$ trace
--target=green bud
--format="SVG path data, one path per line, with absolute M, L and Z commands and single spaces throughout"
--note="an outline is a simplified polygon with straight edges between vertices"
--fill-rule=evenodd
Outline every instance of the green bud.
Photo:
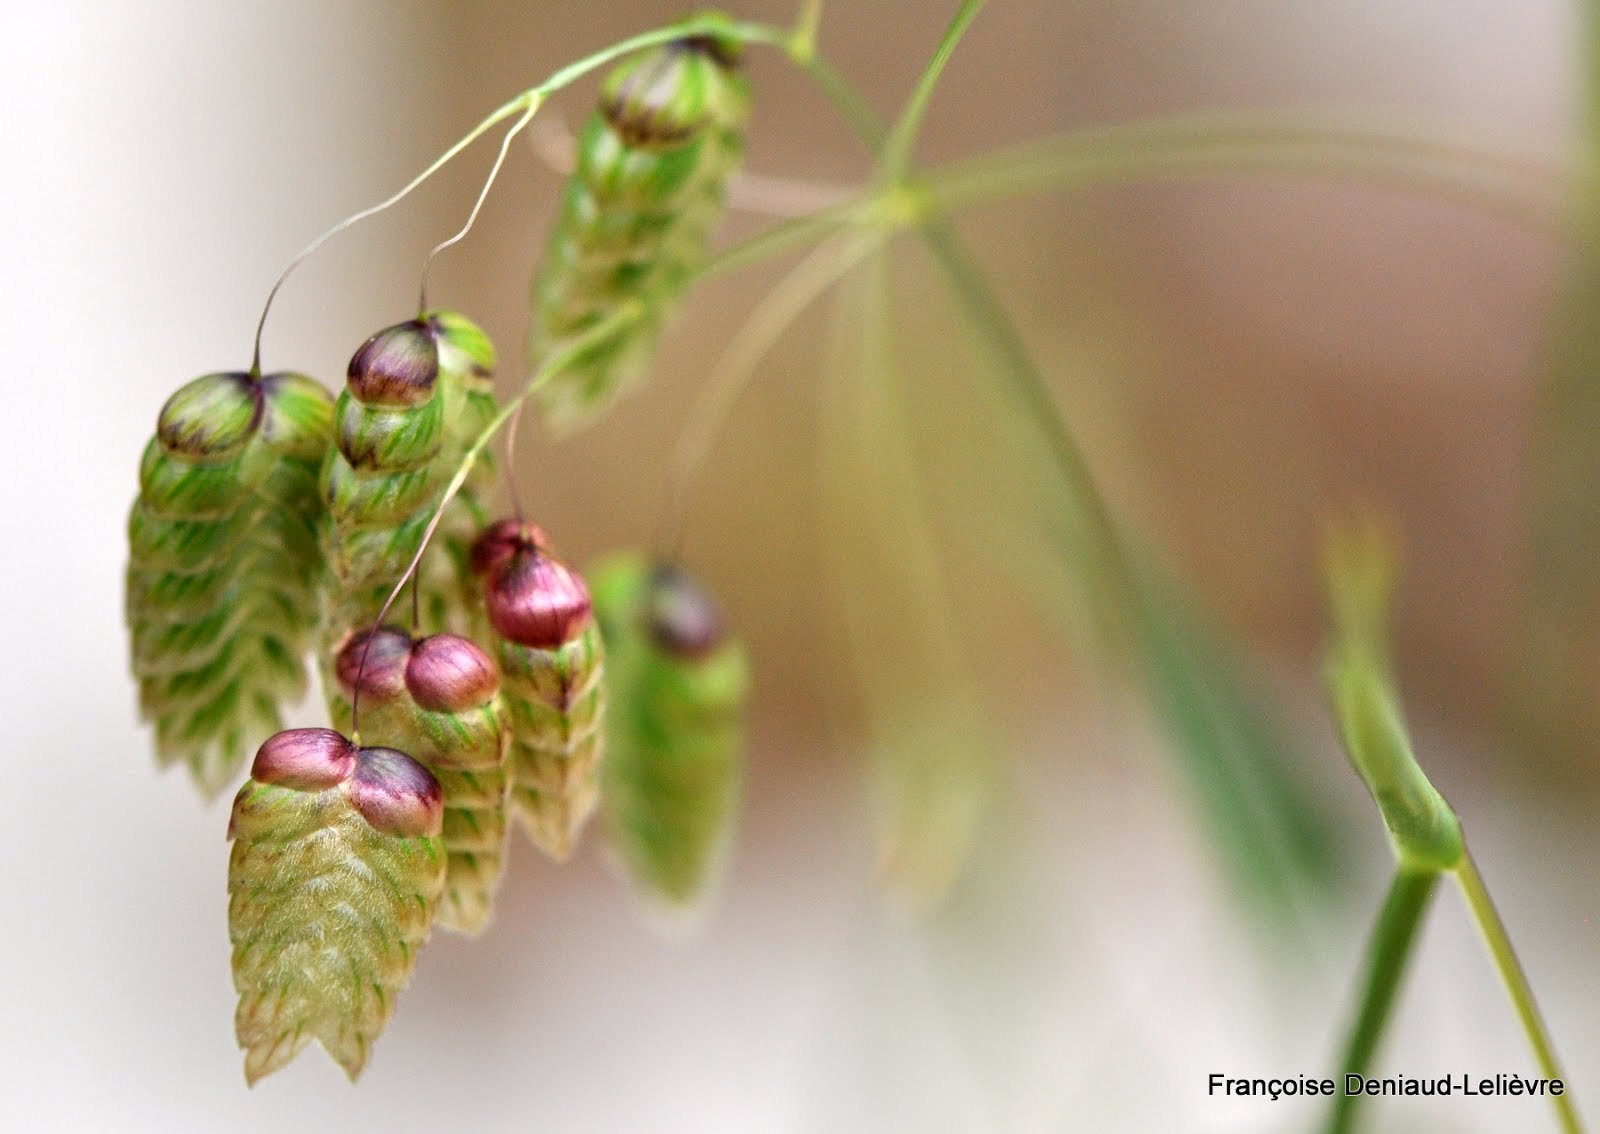
M 191 381 L 171 396 L 160 411 L 156 435 L 165 450 L 194 460 L 223 458 L 238 452 L 252 438 L 259 420 L 261 407 L 259 387 L 246 372 L 212 373 Z

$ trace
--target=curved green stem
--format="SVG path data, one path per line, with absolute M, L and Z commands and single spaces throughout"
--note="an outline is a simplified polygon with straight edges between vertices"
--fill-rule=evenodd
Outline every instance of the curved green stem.
M 255 333 L 251 372 L 259 375 L 262 334 L 275 297 L 294 270 L 330 239 L 362 221 L 382 213 L 408 196 L 489 130 L 513 115 L 524 114 L 519 131 L 548 97 L 595 70 L 627 54 L 688 36 L 717 34 L 730 36 L 744 43 L 763 44 L 781 49 L 793 57 L 797 37 L 790 30 L 759 23 L 729 22 L 725 17 L 711 13 L 626 38 L 553 72 L 545 81 L 519 94 L 495 109 L 395 194 L 344 219 L 314 239 L 294 257 L 269 290 Z
M 1515 158 L 1435 128 L 1344 121 L 1292 111 L 1179 114 L 1081 132 L 1027 144 L 951 165 L 926 175 L 926 187 L 937 204 L 952 209 L 1012 196 L 1166 177 L 1244 173 L 1311 176 L 1322 175 L 1371 180 L 1394 187 L 1445 196 L 1549 233 L 1564 230 L 1558 202 L 1568 176 L 1535 160 Z M 888 130 L 860 92 L 822 56 L 790 54 L 833 105 L 850 129 L 875 153 L 884 148 Z
M 812 80 L 840 114 L 847 126 L 876 153 L 881 146 L 888 132 L 880 117 L 863 96 L 827 59 L 815 54 L 801 56 L 791 52 L 791 58 Z
M 330 239 L 360 222 L 378 214 L 397 204 L 498 123 L 525 110 L 531 115 L 537 104 L 532 101 L 532 92 L 524 92 L 498 107 L 401 189 L 389 197 L 342 220 L 315 238 L 293 258 L 269 290 L 255 333 L 251 374 L 260 374 L 261 340 L 266 322 L 276 295 L 292 273 Z
M 1484 937 L 1500 976 L 1520 1020 L 1541 1073 L 1546 1079 L 1564 1078 L 1548 1029 L 1539 1010 L 1530 984 L 1513 947 L 1508 934 L 1469 851 L 1460 860 L 1455 872 L 1466 901 Z M 1570 1091 L 1551 1098 L 1565 1134 L 1582 1134 L 1583 1126 Z
M 537 111 L 537 103 L 530 103 L 519 120 L 507 130 L 488 175 L 463 226 L 454 234 L 438 244 L 428 253 L 423 266 L 419 291 L 419 316 L 428 310 L 427 289 L 431 268 L 438 254 L 464 239 L 473 227 L 490 192 L 503 166 L 511 145 L 517 134 L 527 126 Z
M 931 59 L 925 68 L 882 148 L 878 178 L 882 185 L 895 185 L 901 182 L 910 168 L 912 152 L 920 125 L 934 90 L 956 47 L 983 6 L 983 0 L 964 0 L 945 32 Z
M 1527 227 L 1555 231 L 1563 229 L 1558 202 L 1563 179 L 1559 171 L 1533 161 L 1512 157 L 1436 131 L 1406 130 L 1291 112 L 1181 114 L 1079 132 L 1027 144 L 944 167 L 927 175 L 923 184 L 942 206 L 952 209 L 1014 196 L 1176 176 L 1251 174 L 1340 177 L 1429 192 L 1490 210 Z
M 846 226 L 864 220 L 874 207 L 874 198 L 869 197 L 861 200 L 849 201 L 772 227 L 752 238 L 718 253 L 700 267 L 694 278 L 696 282 L 753 264 L 791 249 L 821 241 Z
M 1421 920 L 1436 889 L 1440 874 L 1435 870 L 1399 866 L 1369 941 L 1362 1001 L 1341 1058 L 1333 1111 L 1325 1128 L 1327 1134 L 1348 1134 L 1353 1129 L 1361 1094 L 1346 1094 L 1343 1089 L 1346 1075 L 1365 1077 L 1371 1067 L 1381 1035 L 1389 1019 L 1404 972 L 1412 954 Z
M 822 14 L 823 0 L 803 0 L 791 35 L 789 49 L 791 56 L 797 59 L 809 58 L 815 54 L 817 36 Z

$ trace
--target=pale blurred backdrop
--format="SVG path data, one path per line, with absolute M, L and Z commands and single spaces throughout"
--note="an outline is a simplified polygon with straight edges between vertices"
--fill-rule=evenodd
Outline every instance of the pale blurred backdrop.
M 1137 694 L 1074 660 L 1004 584 L 970 569 L 958 580 L 994 618 L 996 756 L 1011 778 L 968 884 L 943 916 L 922 922 L 880 895 L 860 761 L 827 709 L 847 678 L 819 579 L 815 415 L 821 315 L 803 318 L 735 411 L 689 514 L 687 559 L 721 591 L 750 644 L 757 678 L 746 811 L 720 900 L 692 939 L 665 941 L 642 920 L 595 839 L 561 871 L 517 843 L 496 926 L 479 942 L 436 936 L 358 1088 L 315 1051 L 249 1092 L 234 1048 L 224 898 L 226 801 L 203 807 L 181 774 L 158 775 L 135 713 L 120 613 L 125 520 L 139 455 L 165 394 L 195 374 L 246 366 L 259 303 L 279 269 L 317 231 L 395 190 L 494 105 L 586 52 L 685 12 L 660 3 L 7 3 L 4 319 L 12 349 L 4 682 L 7 731 L 0 1127 L 20 1130 L 1089 1131 L 1309 1129 L 1315 1107 L 1206 1098 L 1205 1076 L 1328 1073 L 1390 857 L 1374 812 L 1338 752 L 1316 693 L 1315 533 L 1327 508 L 1355 496 L 1379 501 L 1400 523 L 1409 555 L 1398 625 L 1402 675 L 1424 762 L 1463 815 L 1591 1117 L 1600 1115 L 1600 866 L 1595 747 L 1553 758 L 1511 757 L 1499 729 L 1526 536 L 1527 444 L 1563 260 L 1555 241 L 1453 202 L 1307 179 L 1222 178 L 1041 198 L 973 211 L 962 223 L 1029 337 L 1122 520 L 1241 640 L 1317 764 L 1297 771 L 1336 818 L 1347 878 L 1338 897 L 1309 893 L 1294 927 L 1263 926 L 1231 881 Z M 993 0 L 957 54 L 929 113 L 920 155 L 939 162 L 1052 132 L 1177 110 L 1265 104 L 1435 119 L 1554 167 L 1573 130 L 1575 9 L 1559 0 L 1409 0 L 1065 3 Z M 556 445 L 527 428 L 518 469 L 532 511 L 571 560 L 649 539 L 665 461 L 694 388 L 783 261 L 717 279 L 693 295 L 665 344 L 653 384 L 594 431 Z M 267 328 L 264 363 L 337 381 L 362 338 L 411 314 L 421 256 L 462 221 L 493 153 L 484 143 L 402 206 L 334 241 L 288 283 Z M 1438 901 L 1382 1065 L 1409 1075 L 1529 1071 L 1525 1045 L 1455 893 Z M 528 145 L 518 145 L 473 235 L 438 262 L 431 297 L 480 319 L 502 346 L 504 392 L 517 380 L 526 289 L 560 181 Z M 776 54 L 753 50 L 752 171 L 827 185 L 863 178 L 864 154 L 823 100 Z M 951 3 L 828 4 L 821 47 L 890 114 L 934 47 Z M 937 423 L 942 390 L 969 356 L 921 258 L 896 258 L 915 341 L 906 378 Z M 1419 1106 L 1389 1100 L 1373 1108 L 1373 1130 L 1553 1130 L 1547 1111 L 1522 1100 Z M 590 109 L 592 81 L 550 105 L 571 126 Z M 785 23 L 791 3 L 749 0 L 735 14 Z M 722 239 L 752 235 L 769 219 L 735 212 Z

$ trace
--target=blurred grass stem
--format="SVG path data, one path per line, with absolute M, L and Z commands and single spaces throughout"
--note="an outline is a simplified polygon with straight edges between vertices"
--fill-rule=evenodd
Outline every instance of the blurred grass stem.
M 1390 1017 L 1401 981 L 1412 953 L 1421 921 L 1435 892 L 1440 874 L 1437 870 L 1402 866 L 1398 867 L 1368 945 L 1365 982 L 1360 1007 L 1341 1060 L 1334 1107 L 1325 1134 L 1349 1134 L 1353 1129 L 1362 1095 L 1343 1093 L 1344 1075 L 1365 1076 L 1370 1069 L 1381 1035 Z
M 817 248 L 764 297 L 730 341 L 705 381 L 699 386 L 685 426 L 675 446 L 665 477 L 665 498 L 655 546 L 669 560 L 675 560 L 680 550 L 687 498 L 703 466 L 711 446 L 740 394 L 747 387 L 759 364 L 780 337 L 812 303 L 885 239 L 885 232 L 867 229 L 839 235 Z
M 1509 935 L 1469 851 L 1462 856 L 1455 873 L 1466 901 L 1484 937 L 1497 969 L 1519 1018 L 1542 1075 L 1548 1079 L 1564 1078 L 1547 1026 L 1538 1008 L 1531 985 L 1511 943 Z M 1570 1088 L 1566 1093 L 1551 1098 L 1560 1119 L 1565 1134 L 1580 1134 L 1583 1129 Z
M 1405 130 L 1290 111 L 1178 114 L 1065 134 L 951 164 L 926 175 L 926 188 L 947 210 L 1014 196 L 1166 178 L 1250 174 L 1329 177 L 1377 184 L 1453 200 L 1487 211 L 1526 228 L 1558 235 L 1566 231 L 1559 198 L 1565 179 L 1559 170 L 1423 127 Z

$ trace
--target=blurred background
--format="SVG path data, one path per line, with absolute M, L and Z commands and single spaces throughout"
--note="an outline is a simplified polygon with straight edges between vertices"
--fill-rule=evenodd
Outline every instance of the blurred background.
M 4 318 L 14 345 L 6 571 L 7 881 L 0 1113 L 15 1129 L 365 1129 L 847 1131 L 1294 1130 L 1312 1126 L 1315 1106 L 1205 1097 L 1206 1077 L 1330 1073 L 1391 856 L 1373 808 L 1339 752 L 1317 692 L 1316 532 L 1331 507 L 1373 500 L 1397 522 L 1408 554 L 1396 625 L 1400 672 L 1422 761 L 1461 814 L 1591 1117 L 1600 1105 L 1600 749 L 1594 729 L 1596 528 L 1582 320 L 1563 322 L 1561 297 L 1590 285 L 1558 239 L 1463 203 L 1341 180 L 1223 176 L 1026 199 L 970 210 L 960 226 L 1023 330 L 1127 535 L 1220 651 L 1196 656 L 1201 674 L 1236 673 L 1275 719 L 1274 770 L 1316 818 L 1315 865 L 1264 898 L 1143 687 L 1139 665 L 1091 659 L 1095 610 L 1076 610 L 1047 539 L 1054 507 L 1026 433 L 973 386 L 974 355 L 927 259 L 909 242 L 893 256 L 899 373 L 950 605 L 948 631 L 973 692 L 967 789 L 986 800 L 969 866 L 933 913 L 886 884 L 873 810 L 875 722 L 839 629 L 818 489 L 829 302 L 800 319 L 737 406 L 690 501 L 686 558 L 724 597 L 751 649 L 757 678 L 745 812 L 720 897 L 692 938 L 663 940 L 609 868 L 599 838 L 559 871 L 517 841 L 497 923 L 479 942 L 436 936 L 358 1089 L 316 1051 L 247 1093 L 234 1046 L 224 898 L 226 800 L 204 807 L 180 773 L 158 775 L 136 713 L 120 613 L 125 519 L 139 456 L 165 395 L 194 374 L 246 366 L 259 306 L 277 272 L 314 234 L 401 186 L 490 108 L 586 52 L 684 13 L 656 3 L 79 3 L 9 7 L 11 156 L 0 178 L 9 260 Z M 919 156 L 940 163 L 1051 133 L 1183 110 L 1264 106 L 1426 121 L 1555 169 L 1574 151 L 1581 97 L 1576 9 L 1553 0 L 1061 4 L 994 0 L 956 54 L 928 115 Z M 709 281 L 684 305 L 650 385 L 592 430 L 557 444 L 526 428 L 517 469 L 532 511 L 570 561 L 647 541 L 661 509 L 661 473 L 699 383 L 750 309 L 793 263 L 788 257 Z M 337 381 L 364 336 L 410 315 L 422 256 L 462 222 L 493 155 L 485 142 L 395 210 L 340 237 L 291 278 L 267 327 L 263 363 Z M 1531 1072 L 1524 1041 L 1456 893 L 1446 888 L 1435 907 L 1381 1064 L 1391 1074 Z M 527 289 L 561 181 L 530 145 L 518 144 L 475 232 L 436 264 L 431 298 L 480 320 L 502 346 L 502 392 L 516 384 Z M 829 106 L 774 52 L 752 50 L 752 172 L 826 186 L 857 183 L 871 167 Z M 821 47 L 887 116 L 915 81 L 953 5 L 828 4 Z M 1553 1129 L 1548 1112 L 1522 1099 L 1414 1106 L 1387 1099 L 1370 1114 L 1375 1131 Z M 885 524 L 855 597 L 913 642 L 928 628 L 907 602 L 920 535 Z M 592 79 L 554 101 L 540 120 L 577 125 L 594 101 Z M 791 4 L 751 0 L 736 15 L 787 23 Z M 772 219 L 735 211 L 721 239 L 753 236 Z M 936 722 L 950 706 L 911 701 L 901 711 Z M 314 700 L 292 724 L 322 723 Z

